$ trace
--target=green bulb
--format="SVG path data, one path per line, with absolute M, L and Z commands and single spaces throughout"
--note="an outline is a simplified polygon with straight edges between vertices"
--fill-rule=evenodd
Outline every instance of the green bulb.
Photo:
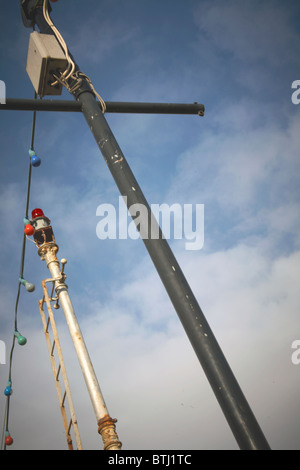
M 23 346 L 24 345 L 27 343 L 27 339 L 23 336 L 17 331 L 15 331 L 14 334 L 16 337 L 19 345 Z
M 21 334 L 18 338 L 18 344 L 22 346 L 26 344 L 27 343 L 27 339 L 23 336 Z

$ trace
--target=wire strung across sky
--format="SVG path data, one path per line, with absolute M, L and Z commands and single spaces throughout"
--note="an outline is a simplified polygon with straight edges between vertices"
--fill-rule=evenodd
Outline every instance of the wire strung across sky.
M 24 273 L 26 242 L 26 234 L 24 231 L 22 244 L 20 268 L 14 316 L 14 331 L 10 353 L 8 378 L 7 385 L 4 391 L 6 398 L 6 403 L 3 427 L 1 441 L 1 449 L 5 450 L 7 445 L 11 445 L 14 441 L 10 435 L 9 428 L 10 400 L 12 392 L 12 374 L 13 356 L 16 338 L 21 346 L 25 344 L 27 340 L 18 332 L 18 308 L 22 283 L 23 284 L 31 286 L 26 290 L 30 291 L 34 290 L 34 286 L 26 282 L 23 277 Z M 27 188 L 24 224 L 28 223 L 28 216 L 31 182 L 32 170 L 32 166 L 39 166 L 40 162 L 39 158 L 35 156 L 34 148 L 34 144 L 36 121 L 36 110 L 33 114 L 31 140 L 29 154 L 29 163 Z M 35 92 L 34 99 L 37 99 L 37 95 Z

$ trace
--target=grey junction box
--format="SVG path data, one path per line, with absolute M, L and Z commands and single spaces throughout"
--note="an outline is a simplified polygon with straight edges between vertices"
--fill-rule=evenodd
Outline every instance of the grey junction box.
M 30 36 L 27 60 L 26 70 L 37 94 L 41 97 L 48 95 L 60 95 L 62 91 L 62 86 L 59 82 L 56 86 L 50 86 L 55 80 L 53 73 L 59 74 L 59 71 L 63 72 L 68 67 L 68 61 L 55 36 L 46 34 L 41 34 L 35 31 L 29 35 Z

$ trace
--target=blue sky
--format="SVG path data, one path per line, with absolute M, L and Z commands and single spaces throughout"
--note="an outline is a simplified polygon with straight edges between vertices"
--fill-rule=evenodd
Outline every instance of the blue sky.
M 300 106 L 291 102 L 293 80 L 300 80 L 299 4 L 295 1 L 207 1 L 197 0 L 110 1 L 68 2 L 61 0 L 53 5 L 52 19 L 62 34 L 82 71 L 87 74 L 105 101 L 202 102 L 206 108 L 205 116 L 105 115 L 149 203 L 205 204 L 205 243 L 200 251 L 186 251 L 184 240 L 169 240 L 172 248 L 272 448 L 277 449 L 299 449 L 299 365 L 292 364 L 292 341 L 299 339 L 299 275 L 300 247 L 299 228 Z M 98 240 L 96 208 L 103 203 L 118 205 L 119 193 L 85 121 L 79 113 L 37 113 L 35 149 L 43 164 L 33 170 L 30 209 L 41 207 L 52 222 L 60 257 L 67 258 L 66 272 L 69 290 L 110 414 L 118 419 L 117 431 L 125 449 L 234 449 L 238 448 L 174 310 L 167 297 L 141 240 Z M 18 320 L 19 329 L 28 340 L 27 346 L 15 348 L 10 427 L 15 449 L 65 449 L 66 445 L 37 302 L 42 297 L 41 281 L 49 275 L 32 242 L 26 245 L 25 277 L 37 285 L 34 293 L 21 292 Z M 1 269 L 0 339 L 10 348 L 19 271 L 25 205 L 32 112 L 2 111 L 0 115 L 1 169 Z M 34 91 L 25 69 L 30 30 L 22 25 L 18 2 L 6 2 L 0 20 L 1 42 L 0 79 L 6 83 L 7 97 L 32 98 Z M 101 448 L 94 415 L 60 310 L 57 317 L 84 449 Z M 0 382 L 5 389 L 9 366 L 0 365 Z M 0 400 L 0 417 L 4 413 L 5 399 Z M 72 99 L 64 89 L 62 99 Z

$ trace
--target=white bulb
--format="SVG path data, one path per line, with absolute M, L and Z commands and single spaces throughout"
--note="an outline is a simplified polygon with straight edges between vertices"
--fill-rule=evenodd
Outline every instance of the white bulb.
M 31 283 L 27 282 L 26 281 L 25 286 L 26 290 L 29 292 L 33 292 L 35 289 L 35 285 Z

